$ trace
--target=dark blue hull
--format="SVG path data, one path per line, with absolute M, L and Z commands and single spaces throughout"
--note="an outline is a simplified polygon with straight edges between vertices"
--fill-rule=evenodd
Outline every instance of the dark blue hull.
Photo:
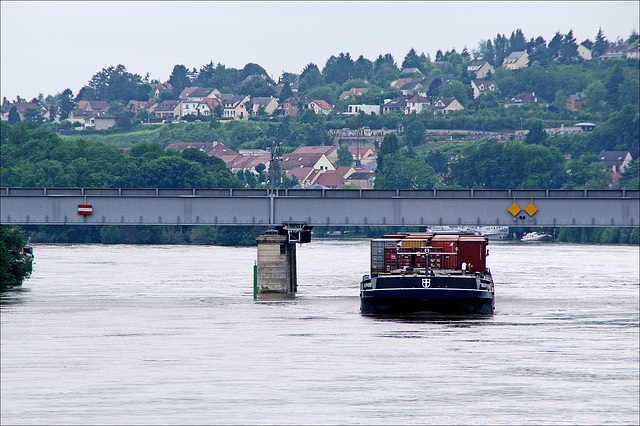
M 390 277 L 381 278 L 373 278 L 368 284 L 362 283 L 360 295 L 362 314 L 396 314 L 437 313 L 463 315 L 471 314 L 476 315 L 490 315 L 494 313 L 494 299 L 493 284 L 490 278 L 483 280 L 482 288 L 478 288 L 476 279 L 471 277 L 431 277 L 428 288 L 418 284 L 422 282 L 422 277 Z

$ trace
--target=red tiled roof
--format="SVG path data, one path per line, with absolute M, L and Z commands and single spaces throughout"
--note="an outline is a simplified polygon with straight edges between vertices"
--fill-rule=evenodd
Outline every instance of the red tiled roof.
M 167 146 L 168 149 L 175 149 L 181 151 L 183 151 L 188 148 L 195 148 L 200 150 L 204 152 L 210 156 L 214 156 L 222 158 L 223 156 L 234 155 L 236 156 L 240 154 L 230 149 L 223 144 L 218 142 L 209 143 L 193 142 L 176 142 L 178 143 L 173 143 Z
M 318 154 L 322 154 L 327 155 L 334 151 L 338 146 L 304 146 L 296 148 L 291 154 L 301 155 Z
M 320 108 L 325 110 L 329 110 L 333 109 L 332 106 L 325 101 L 323 100 L 313 100 L 312 102 L 316 103 Z
M 336 188 L 344 184 L 346 180 L 339 170 L 329 171 L 322 172 L 314 182 L 314 184 L 319 184 L 324 186 Z

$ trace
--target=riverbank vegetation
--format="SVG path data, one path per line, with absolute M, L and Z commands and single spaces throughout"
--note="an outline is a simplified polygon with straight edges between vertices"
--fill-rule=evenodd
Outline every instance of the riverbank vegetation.
M 220 226 L 156 225 L 152 226 L 124 225 L 52 226 L 28 225 L 21 228 L 33 243 L 91 243 L 114 244 L 183 244 L 237 246 L 255 246 L 255 237 L 264 233 L 266 227 L 252 226 Z M 560 242 L 600 244 L 621 244 L 638 245 L 640 241 L 640 227 L 606 228 L 576 228 L 510 228 L 508 234 L 510 240 L 519 240 L 524 233 L 534 231 L 548 233 L 556 237 L 555 241 Z M 371 227 L 317 227 L 313 229 L 313 238 L 377 238 L 385 234 L 426 232 L 424 227 L 407 227 L 373 226 Z
M 0 288 L 21 285 L 25 279 L 31 275 L 33 267 L 32 257 L 27 256 L 22 252 L 26 244 L 26 239 L 21 229 L 17 226 L 0 225 Z

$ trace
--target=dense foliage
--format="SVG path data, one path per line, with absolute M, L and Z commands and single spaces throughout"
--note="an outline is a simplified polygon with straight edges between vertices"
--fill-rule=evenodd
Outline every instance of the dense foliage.
M 240 187 L 241 183 L 226 167 L 225 163 L 219 158 L 208 156 L 200 151 L 193 149 L 182 152 L 162 149 L 158 144 L 136 144 L 126 153 L 121 149 L 95 141 L 81 139 L 62 139 L 53 133 L 34 124 L 25 122 L 12 126 L 5 123 L 0 124 L 2 144 L 1 149 L 1 181 L 3 186 L 24 187 L 116 187 L 124 188 L 141 187 L 176 188 L 231 188 Z
M 14 285 L 19 285 L 32 273 L 32 260 L 26 257 L 22 254 L 22 250 L 26 243 L 26 239 L 19 227 L 15 226 L 0 225 L 0 287 L 4 287 Z

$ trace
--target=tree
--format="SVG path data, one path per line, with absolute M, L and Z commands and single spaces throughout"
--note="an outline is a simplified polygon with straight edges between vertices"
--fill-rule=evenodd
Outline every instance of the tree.
M 353 157 L 347 145 L 343 144 L 337 149 L 338 159 L 336 165 L 336 166 L 340 167 L 341 166 L 351 166 L 353 163 Z
M 616 63 L 615 67 L 614 67 L 605 83 L 605 85 L 607 92 L 606 98 L 608 103 L 611 105 L 614 110 L 618 110 L 621 106 L 620 97 L 620 86 L 625 80 L 623 71 L 622 67 L 620 63 Z
M 60 95 L 59 101 L 60 115 L 60 120 L 66 119 L 76 106 L 74 100 L 73 93 L 70 88 L 66 88 Z
M 330 83 L 334 82 L 341 85 L 346 81 L 351 79 L 354 63 L 349 53 L 345 53 L 341 52 L 338 57 L 332 55 L 327 61 L 322 72 L 326 83 Z
M 601 28 L 600 27 L 596 36 L 595 40 L 593 44 L 592 53 L 592 57 L 596 58 L 602 55 L 608 49 L 609 43 L 605 37 Z
M 379 154 L 385 155 L 390 154 L 394 154 L 399 150 L 398 138 L 396 134 L 391 133 L 384 136 L 383 140 L 381 145 Z
M 424 143 L 425 139 L 425 127 L 422 121 L 418 119 L 416 119 L 408 126 L 405 132 L 405 139 L 408 146 L 413 147 L 418 146 Z
M 547 139 L 547 135 L 543 128 L 541 120 L 533 120 L 529 128 L 529 132 L 526 136 L 524 142 L 528 144 L 534 144 L 543 145 Z
M 175 65 L 170 76 L 168 81 L 172 86 L 174 91 L 174 95 L 178 96 L 184 88 L 188 87 L 191 83 L 186 66 L 179 64 L 180 65 Z
M 313 63 L 308 63 L 305 67 L 300 76 L 299 81 L 299 91 L 304 92 L 312 88 L 320 86 L 324 84 L 324 79 L 317 66 Z
M 77 100 L 98 100 L 110 102 L 116 100 L 126 104 L 132 99 L 139 100 L 148 100 L 148 94 L 144 94 L 144 90 L 138 92 L 138 86 L 142 85 L 146 87 L 148 86 L 140 75 L 127 72 L 124 65 L 119 64 L 115 67 L 104 68 L 93 76 L 86 86 L 84 86 L 78 94 Z M 141 99 L 136 98 L 141 96 Z
M 512 32 L 509 41 L 509 52 L 526 51 L 526 40 L 524 35 L 521 29 L 518 29 L 514 32 Z
M 584 92 L 585 96 L 585 102 L 587 110 L 594 112 L 601 111 L 606 100 L 607 91 L 605 85 L 599 80 L 595 80 L 588 85 Z
M 437 179 L 431 166 L 426 163 L 423 159 L 415 158 L 408 158 L 400 152 L 397 152 L 388 156 L 382 165 L 379 164 L 375 174 L 375 178 L 374 185 L 375 189 L 431 189 L 437 184 Z
M 279 97 L 279 101 L 282 102 L 288 98 L 293 96 L 293 92 L 288 81 L 285 81 Z
M 402 68 L 404 69 L 411 68 L 419 68 L 421 64 L 421 62 L 419 57 L 416 52 L 412 47 L 409 52 L 406 54 L 402 64 Z
M 22 250 L 26 243 L 26 240 L 19 227 L 15 226 L 0 225 L 0 283 L 1 287 L 16 285 L 21 285 L 25 278 L 26 278 L 32 273 L 32 259 L 22 254 Z
M 458 80 L 452 80 L 439 86 L 439 95 L 442 97 L 453 97 L 460 102 L 463 106 L 467 106 L 469 98 L 468 93 L 470 89 Z
M 566 64 L 577 61 L 579 59 L 578 52 L 578 45 L 571 29 L 567 34 L 563 36 L 562 43 L 560 50 L 560 62 Z
M 371 80 L 374 74 L 373 73 L 374 66 L 373 62 L 368 59 L 364 58 L 361 54 L 355 62 L 354 62 L 352 74 L 353 78 L 367 80 Z
M 10 108 L 8 115 L 8 122 L 11 126 L 21 121 L 21 119 L 16 107 L 15 105 Z

